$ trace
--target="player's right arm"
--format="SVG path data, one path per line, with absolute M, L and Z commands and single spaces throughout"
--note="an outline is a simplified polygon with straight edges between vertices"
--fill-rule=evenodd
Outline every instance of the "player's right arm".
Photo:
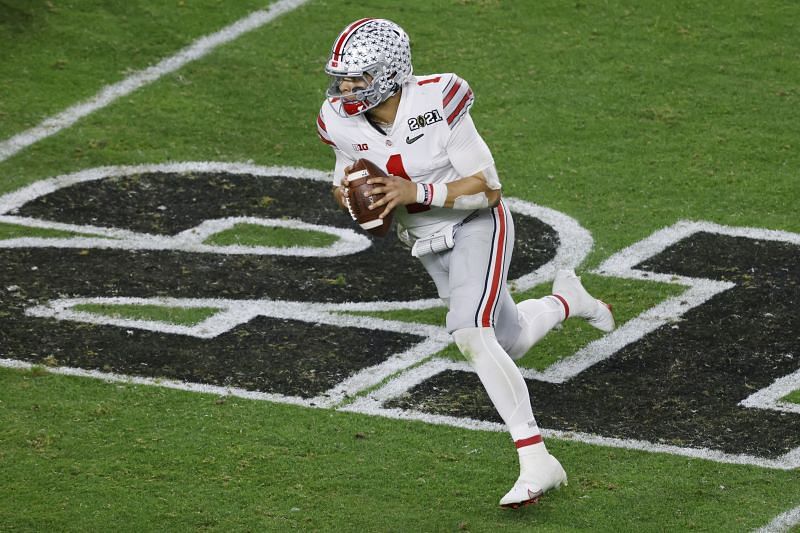
M 334 184 L 332 189 L 332 193 L 337 204 L 343 209 L 347 209 L 344 198 L 347 193 L 347 188 L 348 184 L 347 177 L 354 162 L 348 158 L 338 149 L 334 147 L 334 152 L 336 156 L 336 163 L 334 171 Z

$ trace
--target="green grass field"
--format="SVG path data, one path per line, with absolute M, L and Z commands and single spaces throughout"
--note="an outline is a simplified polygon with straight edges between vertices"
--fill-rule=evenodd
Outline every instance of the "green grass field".
M 322 71 L 332 40 L 347 23 L 362 16 L 387 17 L 401 24 L 412 37 L 415 73 L 455 72 L 469 81 L 477 97 L 472 116 L 493 151 L 506 194 L 570 215 L 591 233 L 595 245 L 580 269 L 588 286 L 613 303 L 621 324 L 686 289 L 680 285 L 605 277 L 590 272 L 615 253 L 682 219 L 800 233 L 800 42 L 797 38 L 800 3 L 775 0 L 752 2 L 543 2 L 490 0 L 364 1 L 357 6 L 312 0 L 266 24 L 0 160 L 0 195 L 47 178 L 96 167 L 191 161 L 234 162 L 331 170 L 331 151 L 317 139 L 314 122 L 328 82 Z M 800 471 L 736 464 L 552 438 L 547 445 L 570 473 L 570 486 L 545 497 L 539 505 L 512 512 L 499 510 L 497 502 L 516 478 L 516 457 L 506 434 L 293 405 L 56 374 L 43 365 L 0 370 L 0 530 L 17 531 L 685 531 L 751 531 L 767 525 L 784 513 L 794 513 L 772 529 L 800 531 Z M 73 2 L 0 0 L 0 144 L 41 122 L 268 4 L 255 1 L 189 0 L 172 2 L 77 0 Z M 601 336 L 580 324 L 568 323 L 530 351 L 520 365 L 540 371 Z M 218 245 L 328 246 L 329 234 L 294 230 L 269 231 L 244 225 L 209 240 Z M 82 311 L 188 325 L 205 320 L 214 310 L 88 305 Z M 442 308 L 369 313 L 392 320 L 442 324 Z M 32 236 L 55 238 L 75 233 L 0 223 L 0 240 Z M 0 360 L 6 357 L 3 328 L 10 316 L 0 307 Z M 0 269 L 1 290 L 13 296 L 15 282 Z M 441 356 L 459 358 L 452 344 Z M 525 295 L 546 294 L 540 284 Z M 786 400 L 800 404 L 796 390 Z

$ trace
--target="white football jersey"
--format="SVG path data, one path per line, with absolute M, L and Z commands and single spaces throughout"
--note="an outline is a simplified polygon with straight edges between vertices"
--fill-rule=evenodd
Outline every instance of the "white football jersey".
M 344 174 L 344 168 L 361 158 L 370 160 L 389 174 L 402 177 L 417 183 L 447 183 L 491 168 L 492 172 L 486 172 L 491 189 L 500 189 L 490 150 L 476 130 L 468 111 L 474 100 L 473 92 L 464 80 L 452 73 L 417 77 L 411 76 L 403 86 L 397 114 L 392 126 L 384 129 L 368 120 L 364 114 L 346 118 L 339 116 L 325 100 L 317 120 L 318 134 L 323 142 L 332 146 L 336 155 L 334 185 L 339 185 Z M 420 238 L 431 234 L 454 222 L 462 220 L 468 213 L 461 210 L 413 204 L 395 209 L 395 218 L 398 222 L 400 231 L 407 230 L 412 238 Z

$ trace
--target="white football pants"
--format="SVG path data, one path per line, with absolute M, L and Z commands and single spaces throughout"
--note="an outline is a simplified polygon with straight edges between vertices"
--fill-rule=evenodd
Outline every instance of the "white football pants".
M 494 328 L 496 339 L 514 360 L 522 357 L 531 347 L 564 318 L 564 308 L 558 300 L 550 296 L 515 304 L 507 288 L 507 274 L 513 251 L 515 236 L 513 218 L 503 202 L 497 207 L 478 210 L 478 215 L 457 229 L 454 236 L 455 248 L 441 253 L 422 256 L 420 260 L 436 284 L 439 296 L 448 304 L 447 329 L 450 333 L 466 328 L 487 327 Z
M 499 414 L 510 430 L 515 441 L 539 434 L 532 411 L 529 392 L 523 377 L 513 360 L 521 357 L 551 329 L 565 318 L 564 306 L 552 296 L 528 300 L 515 304 L 507 288 L 507 273 L 513 250 L 514 226 L 511 214 L 502 202 L 495 208 L 480 210 L 478 216 L 456 229 L 454 248 L 441 253 L 422 256 L 421 261 L 435 282 L 440 298 L 448 303 L 447 326 L 460 350 L 477 374 Z

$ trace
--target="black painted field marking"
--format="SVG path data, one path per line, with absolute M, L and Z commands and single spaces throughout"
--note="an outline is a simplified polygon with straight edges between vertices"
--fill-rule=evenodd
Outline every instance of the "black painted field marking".
M 339 312 L 439 307 L 432 284 L 416 260 L 392 237 L 377 241 L 354 231 L 352 222 L 330 201 L 330 174 L 306 169 L 215 163 L 176 164 L 97 168 L 45 180 L 0 198 L 0 222 L 82 233 L 78 238 L 23 238 L 0 241 L 0 288 L 0 303 L 5 313 L 0 365 L 54 364 L 58 372 L 120 380 L 130 375 L 146 382 L 245 396 L 328 408 L 439 351 L 449 343 L 449 336 L 439 327 L 343 315 Z M 523 288 L 534 285 L 558 267 L 580 263 L 591 245 L 591 236 L 572 220 L 550 210 L 511 199 L 520 215 L 518 224 L 540 239 L 521 242 L 516 283 Z M 206 237 L 241 221 L 329 232 L 341 237 L 335 245 L 320 249 L 279 249 L 205 245 Z M 218 308 L 219 312 L 193 327 L 100 316 L 72 309 L 84 303 Z M 565 254 L 557 245 L 565 235 L 573 245 Z
M 597 271 L 605 275 L 684 284 L 690 289 L 660 306 L 658 312 L 648 311 L 620 333 L 613 333 L 560 364 L 558 370 L 527 374 L 539 422 L 553 434 L 595 442 L 781 468 L 800 467 L 800 415 L 794 412 L 750 408 L 745 400 L 757 390 L 774 388 L 776 383 L 790 388 L 798 375 L 798 294 L 800 235 L 747 228 L 728 228 L 706 223 L 679 223 L 613 256 Z M 500 421 L 478 381 L 467 365 L 433 362 L 350 407 L 354 410 L 461 425 L 501 428 Z

